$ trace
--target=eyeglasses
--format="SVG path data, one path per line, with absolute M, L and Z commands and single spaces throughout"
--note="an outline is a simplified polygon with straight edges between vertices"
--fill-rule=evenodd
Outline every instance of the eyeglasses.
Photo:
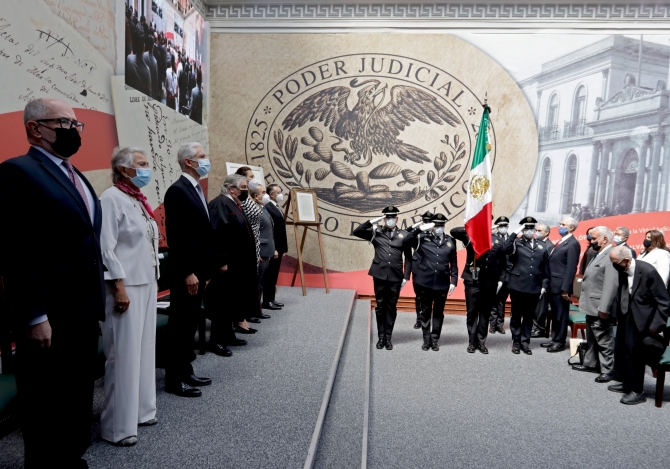
M 56 122 L 61 128 L 68 129 L 76 128 L 78 132 L 83 132 L 84 128 L 84 123 L 69 119 L 64 117 L 59 117 L 61 118 L 43 119 L 34 121 L 38 123 L 49 122 Z

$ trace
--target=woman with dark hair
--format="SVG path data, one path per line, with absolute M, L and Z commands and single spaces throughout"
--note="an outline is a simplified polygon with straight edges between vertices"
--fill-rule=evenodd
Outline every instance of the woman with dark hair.
M 663 233 L 658 230 L 651 230 L 646 233 L 644 243 L 645 250 L 640 255 L 639 260 L 644 261 L 652 265 L 659 274 L 667 286 L 670 275 L 670 253 L 667 248 Z
M 583 275 L 586 269 L 586 268 L 593 258 L 596 258 L 597 252 L 593 250 L 591 245 L 592 237 L 591 233 L 594 227 L 591 227 L 586 231 L 587 235 L 586 240 L 587 248 L 584 253 L 580 262 L 578 274 Z

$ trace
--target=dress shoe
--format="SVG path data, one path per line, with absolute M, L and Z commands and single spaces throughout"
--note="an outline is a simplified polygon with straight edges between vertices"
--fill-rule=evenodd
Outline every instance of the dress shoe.
M 243 339 L 239 339 L 235 338 L 235 340 L 228 343 L 229 346 L 243 346 L 247 345 L 247 341 Z
M 232 356 L 233 354 L 234 353 L 224 346 L 220 344 L 208 344 L 207 349 L 208 350 L 213 353 L 219 356 L 228 357 Z
M 610 391 L 618 393 L 628 394 L 630 392 L 629 390 L 625 388 L 623 383 L 618 383 L 620 384 L 609 385 L 607 389 Z
M 483 354 L 488 354 L 489 352 L 486 346 L 484 346 L 480 344 L 476 348 Z
M 256 324 L 260 324 L 261 322 L 260 318 L 255 317 L 251 317 L 253 318 L 247 319 L 247 322 Z
M 631 391 L 623 396 L 620 402 L 627 405 L 634 405 L 646 402 L 646 399 L 644 393 L 638 393 Z
M 382 338 L 380 338 L 377 343 L 376 346 L 377 349 L 383 349 L 384 347 L 384 339 Z
M 200 377 L 197 376 L 193 374 L 183 381 L 188 385 L 197 387 L 204 386 L 208 386 L 212 384 L 212 380 L 210 378 Z
M 520 347 L 518 345 L 514 345 L 512 348 L 512 353 L 516 354 L 520 354 Z
M 281 306 L 277 305 L 276 303 L 270 302 L 269 303 L 263 304 L 262 307 L 263 309 L 274 310 L 278 310 L 282 309 Z
M 573 365 L 572 368 L 573 370 L 578 371 L 594 373 L 598 373 L 598 371 L 594 368 L 579 364 L 580 365 Z
M 544 342 L 539 345 L 543 348 L 548 348 L 554 345 L 555 343 L 552 341 L 548 341 L 550 342 Z
M 420 329 L 421 327 L 420 322 L 418 321 L 416 322 L 415 323 L 413 327 L 415 329 Z
M 234 328 L 233 327 L 235 333 L 246 334 L 253 334 L 257 331 L 255 329 L 251 328 L 247 329 L 243 329 L 242 327 L 236 325 Z
M 612 378 L 611 374 L 607 373 L 602 373 L 604 374 L 601 374 L 595 378 L 595 382 L 600 383 L 606 383 L 612 381 L 613 378 Z
M 467 351 L 469 353 L 475 353 L 476 349 L 476 346 L 471 344 L 469 346 L 468 344 Z
M 386 350 L 391 350 L 393 349 L 393 345 L 390 339 L 386 339 L 384 343 Z
M 496 333 L 496 329 L 492 327 L 489 328 L 489 332 L 490 334 L 494 334 Z
M 260 316 L 257 316 L 261 319 L 270 319 L 271 317 L 272 316 L 263 313 L 262 312 Z
M 501 327 L 496 329 L 500 334 L 506 334 L 506 331 L 504 327 Z
M 544 337 L 544 333 L 536 330 L 531 332 L 531 338 L 542 338 Z
M 522 352 L 527 355 L 532 355 L 532 350 L 529 348 L 524 348 L 520 350 L 522 351 Z
M 284 307 L 284 304 L 276 301 L 272 302 L 271 303 L 275 306 L 277 306 L 281 308 Z
M 431 347 L 431 345 L 427 343 L 424 343 L 421 348 L 424 351 L 428 351 Z
M 560 352 L 566 349 L 565 345 L 555 343 L 552 346 L 547 348 L 547 352 L 552 353 Z
M 202 391 L 183 382 L 181 382 L 174 385 L 166 385 L 165 390 L 166 392 L 177 395 L 181 397 L 199 397 L 202 395 Z
M 149 426 L 153 426 L 157 424 L 158 423 L 158 419 L 155 417 L 151 419 L 144 422 L 138 423 L 138 426 L 142 427 Z
M 117 442 L 108 442 L 116 446 L 123 447 L 128 447 L 136 445 L 138 440 L 137 436 L 129 436 Z
M 440 349 L 438 344 L 437 341 L 433 341 L 431 344 L 431 348 L 432 350 L 437 352 Z

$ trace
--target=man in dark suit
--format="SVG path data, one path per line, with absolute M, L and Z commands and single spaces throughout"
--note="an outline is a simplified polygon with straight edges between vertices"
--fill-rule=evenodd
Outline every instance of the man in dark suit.
M 184 397 L 200 397 L 202 392 L 197 387 L 211 384 L 211 379 L 196 376 L 191 363 L 195 358 L 193 340 L 201 310 L 204 292 L 208 282 L 217 266 L 213 263 L 212 230 L 205 195 L 198 181 L 209 172 L 210 162 L 200 144 L 195 142 L 180 145 L 177 158 L 183 175 L 169 187 L 165 195 L 166 236 L 170 252 L 170 263 L 169 276 L 171 299 L 171 306 L 167 330 L 169 355 L 166 370 L 166 391 Z
M 495 294 L 496 300 L 493 305 L 490 317 L 490 325 L 489 332 L 505 334 L 504 324 L 505 310 L 507 299 L 509 295 L 508 283 L 509 279 L 509 272 L 512 266 L 509 260 L 509 256 L 505 255 L 502 250 L 498 251 L 500 256 L 499 263 L 501 268 L 500 273 L 500 277 Z M 494 221 L 497 228 L 496 233 L 492 235 L 494 244 L 504 245 L 509 238 L 508 230 L 509 228 L 509 217 L 501 216 Z M 498 239 L 498 243 L 494 242 Z
M 477 350 L 484 354 L 489 353 L 485 343 L 488 333 L 489 318 L 497 300 L 495 294 L 500 275 L 500 251 L 502 247 L 500 240 L 494 237 L 492 241 L 492 249 L 483 254 L 475 260 L 475 252 L 469 237 L 464 227 L 455 227 L 450 232 L 452 237 L 462 242 L 466 249 L 466 263 L 460 277 L 463 279 L 466 299 L 466 321 L 469 338 L 468 353 L 473 353 Z
M 375 309 L 376 315 L 378 335 L 377 349 L 385 348 L 389 350 L 393 350 L 392 337 L 393 328 L 397 315 L 397 303 L 401 289 L 410 277 L 412 265 L 412 257 L 411 248 L 403 243 L 403 239 L 409 234 L 405 231 L 397 228 L 397 215 L 399 211 L 396 207 L 390 206 L 382 210 L 383 216 L 366 222 L 360 225 L 353 231 L 353 235 L 370 242 L 376 250 L 368 275 L 373 277 L 375 295 L 377 304 Z M 382 219 L 386 220 L 383 228 L 375 226 Z
M 431 220 L 434 214 L 430 211 L 426 211 L 422 216 L 422 220 L 416 223 L 411 227 L 407 230 L 410 234 L 416 230 L 420 230 L 420 225 L 431 223 Z M 415 299 L 416 321 L 413 327 L 415 329 L 421 329 L 421 308 L 419 296 L 417 295 Z M 416 293 L 416 286 L 413 287 Z
M 538 338 L 548 336 L 548 332 L 546 330 L 546 322 L 548 310 L 548 295 L 542 295 L 538 301 L 533 322 L 533 327 L 531 333 L 531 338 Z M 549 239 L 550 227 L 546 224 L 542 223 L 536 226 L 536 241 L 546 249 L 550 255 L 554 245 Z
M 508 255 L 513 266 L 510 272 L 509 284 L 511 303 L 511 311 L 510 328 L 513 340 L 512 353 L 519 354 L 521 350 L 528 355 L 533 355 L 529 346 L 532 323 L 539 298 L 545 295 L 549 284 L 549 259 L 545 248 L 534 239 L 536 220 L 532 217 L 526 217 L 521 220 L 521 224 L 504 244 L 503 249 L 504 253 Z M 517 235 L 522 235 L 518 239 Z
M 97 353 L 98 321 L 104 319 L 105 297 L 100 242 L 102 214 L 100 204 L 93 188 L 84 175 L 71 165 L 70 159 L 80 147 L 83 124 L 77 122 L 73 109 L 62 100 L 39 98 L 26 104 L 24 120 L 30 150 L 28 154 L 7 160 L 0 165 L 0 210 L 0 271 L 6 290 L 16 348 L 16 373 L 26 468 L 62 467 L 75 468 L 89 467 L 82 457 L 90 443 L 94 376 L 92 371 Z
M 646 338 L 657 335 L 665 329 L 670 311 L 670 299 L 664 281 L 652 265 L 634 259 L 629 247 L 619 246 L 611 249 L 610 256 L 613 266 L 619 273 L 619 290 L 618 325 L 616 335 L 616 350 L 620 352 L 615 355 L 615 376 L 622 383 L 608 386 L 608 390 L 625 394 L 619 402 L 630 405 L 646 402 L 643 391 L 645 368 L 645 352 L 643 343 Z
M 197 82 L 197 86 L 193 87 L 191 91 L 189 107 L 189 117 L 193 120 L 199 124 L 202 124 L 202 99 L 203 97 L 201 89 L 202 85 L 202 76 L 200 71 L 198 71 Z
M 574 218 L 568 217 L 561 221 L 558 231 L 562 238 L 554 247 L 549 256 L 549 270 L 551 274 L 549 285 L 549 300 L 551 305 L 553 321 L 552 340 L 541 344 L 549 353 L 564 351 L 567 334 L 570 300 L 573 289 L 573 283 L 577 270 L 581 248 L 580 244 L 573 235 L 578 223 Z
M 275 290 L 283 256 L 288 251 L 288 247 L 286 229 L 286 223 L 280 205 L 283 201 L 283 195 L 280 187 L 276 184 L 269 184 L 266 191 L 271 201 L 264 206 L 268 213 L 272 218 L 274 225 L 274 235 L 275 249 L 277 252 L 277 258 L 271 258 L 263 281 L 263 308 L 270 309 L 279 309 L 284 305 L 276 301 L 275 296 Z

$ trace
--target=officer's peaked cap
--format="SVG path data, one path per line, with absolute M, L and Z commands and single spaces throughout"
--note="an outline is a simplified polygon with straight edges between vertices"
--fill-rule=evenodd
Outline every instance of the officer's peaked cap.
M 386 215 L 388 217 L 395 217 L 400 212 L 399 209 L 393 206 L 388 206 L 382 210 L 382 214 Z

